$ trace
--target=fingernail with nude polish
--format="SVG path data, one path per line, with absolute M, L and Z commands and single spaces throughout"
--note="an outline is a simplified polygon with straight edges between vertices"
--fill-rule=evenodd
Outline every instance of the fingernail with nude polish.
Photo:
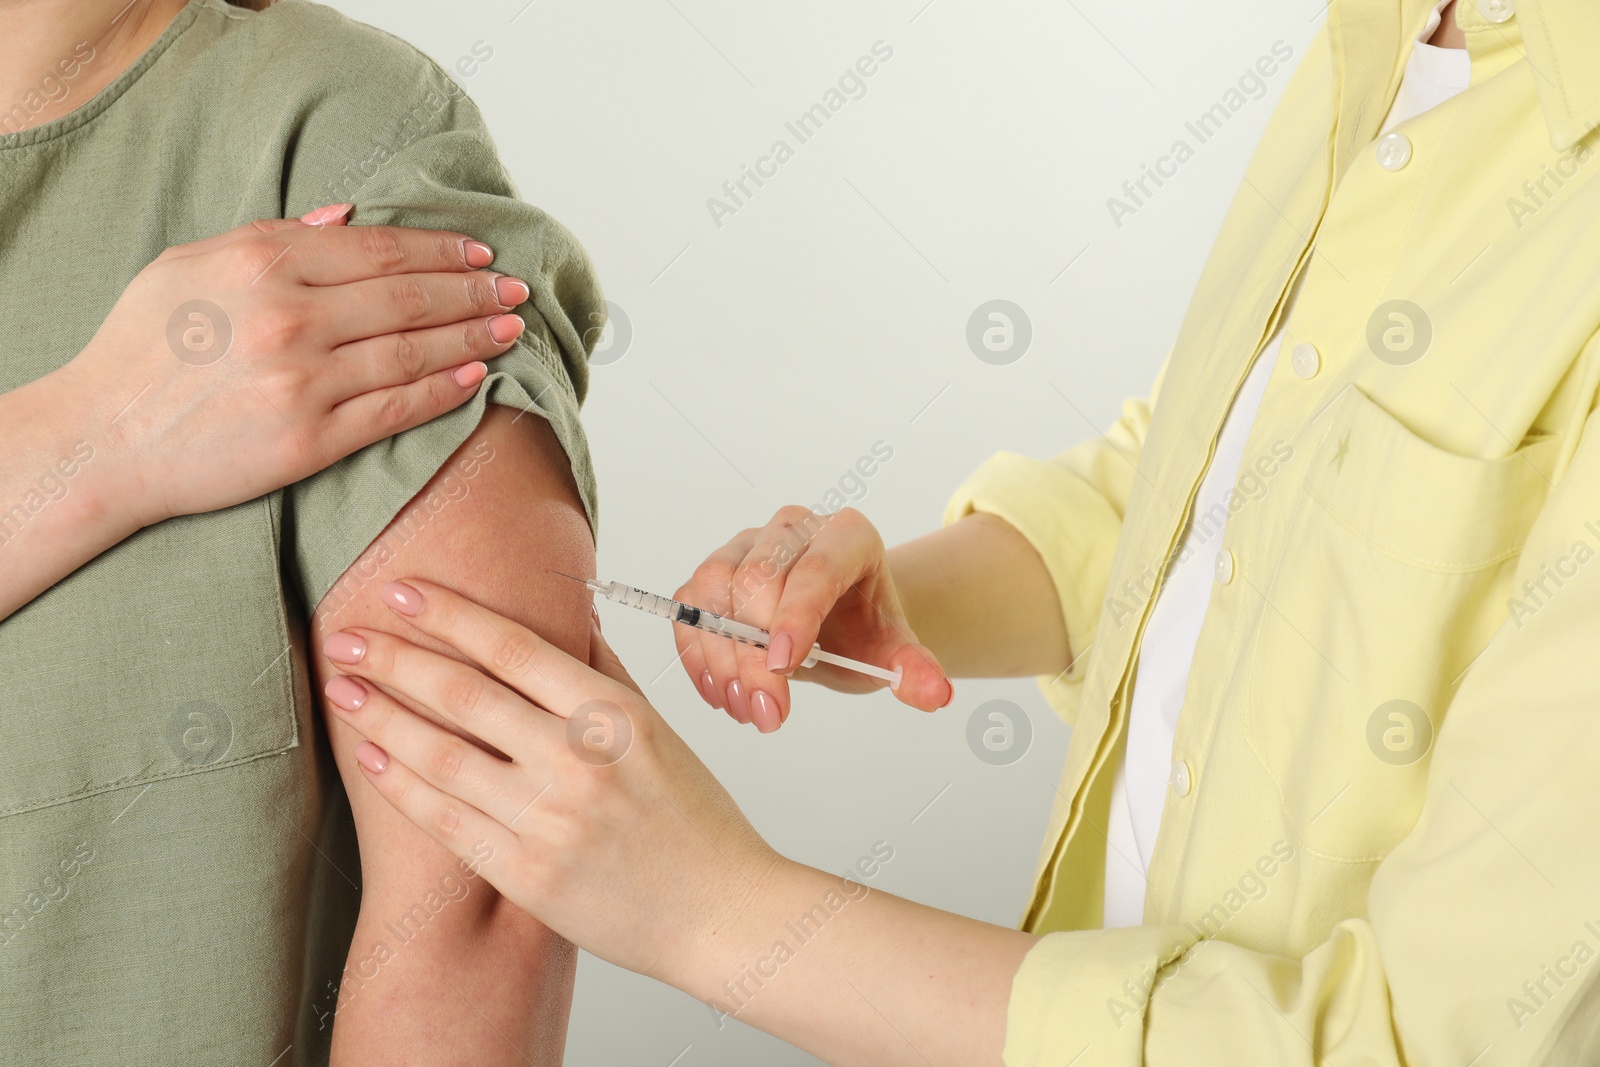
M 489 318 L 488 327 L 491 337 L 496 344 L 505 344 L 515 340 L 523 331 L 525 327 L 525 321 L 516 315 L 500 315 Z
M 358 762 L 368 771 L 372 773 L 380 773 L 386 769 L 389 763 L 389 757 L 383 749 L 369 741 L 364 740 L 356 747 L 355 756 Z
M 521 280 L 513 277 L 502 276 L 495 279 L 494 284 L 497 300 L 501 307 L 513 308 L 528 300 L 530 293 L 529 286 Z
M 402 582 L 397 581 L 386 584 L 381 591 L 382 598 L 389 607 L 402 615 L 414 617 L 420 614 L 424 606 L 422 594 L 414 587 Z
M 482 382 L 487 375 L 488 369 L 486 364 L 480 361 L 476 361 L 458 368 L 452 372 L 452 378 L 460 388 L 466 389 L 475 387 Z
M 786 633 L 780 632 L 773 635 L 767 653 L 765 667 L 770 672 L 781 672 L 787 670 L 790 664 L 793 648 L 793 639 Z
M 753 722 L 762 733 L 770 733 L 776 731 L 783 723 L 775 700 L 764 691 L 756 690 L 753 695 L 751 717 Z
M 712 674 L 707 670 L 702 672 L 700 683 L 702 693 L 707 702 L 714 708 L 723 709 L 723 703 L 719 697 Z
M 365 687 L 350 677 L 341 675 L 330 680 L 325 688 L 325 696 L 337 706 L 347 711 L 357 711 L 363 706 L 367 698 L 368 693 Z
M 345 203 L 325 206 L 308 212 L 300 217 L 300 221 L 310 226 L 325 226 L 339 221 L 349 214 L 353 208 L 352 204 Z
M 752 720 L 749 707 L 740 684 L 738 680 L 734 680 L 727 686 L 727 710 L 739 724 L 750 724 Z
M 468 266 L 475 268 L 487 267 L 493 260 L 494 256 L 493 250 L 487 245 L 481 242 L 467 239 L 464 243 L 464 259 Z
M 356 664 L 361 662 L 366 650 L 366 645 L 363 639 L 353 634 L 338 631 L 325 639 L 323 646 L 324 655 L 332 661 L 347 664 Z

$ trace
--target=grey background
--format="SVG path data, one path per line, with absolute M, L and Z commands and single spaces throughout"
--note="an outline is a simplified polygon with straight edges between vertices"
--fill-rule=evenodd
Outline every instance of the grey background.
M 633 332 L 622 358 L 595 369 L 586 416 L 601 484 L 600 575 L 669 594 L 713 547 L 787 503 L 816 503 L 880 439 L 895 450 L 857 502 L 892 544 L 935 528 L 946 498 L 972 468 L 999 448 L 1048 456 L 1107 425 L 1125 396 L 1144 393 L 1171 343 L 1198 273 L 1249 155 L 1291 70 L 1277 72 L 1203 145 L 1185 129 L 1280 39 L 1299 61 L 1322 18 L 1321 0 L 1218 0 L 1203 4 L 815 0 L 785 5 L 717 0 L 503 0 L 447 4 L 408 0 L 336 0 L 335 7 L 408 40 L 446 66 L 493 49 L 461 82 L 481 106 L 524 197 L 555 214 L 584 241 Z M 839 872 L 882 840 L 895 850 L 874 886 L 993 922 L 1014 924 L 1024 904 L 1068 734 L 1029 680 L 960 682 L 952 708 L 924 717 L 882 695 L 855 699 L 802 687 L 788 726 L 768 737 L 705 707 L 678 666 L 666 625 L 616 607 L 603 612 L 607 633 L 657 706 L 714 770 L 767 839 L 789 856 Z M 571 1062 L 689 1067 L 817 1062 L 672 990 L 583 957 L 568 1045 Z M 1018 704 L 1033 726 L 1028 754 L 1006 767 L 983 763 L 967 746 L 967 720 L 980 703 L 1000 699 Z M 1007 366 L 979 360 L 967 344 L 969 316 L 995 298 L 1021 306 L 1032 326 L 1030 349 Z M 785 129 L 881 40 L 894 54 L 807 144 Z M 706 202 L 782 138 L 795 154 L 719 228 Z M 1183 138 L 1196 153 L 1118 227 L 1106 201 Z

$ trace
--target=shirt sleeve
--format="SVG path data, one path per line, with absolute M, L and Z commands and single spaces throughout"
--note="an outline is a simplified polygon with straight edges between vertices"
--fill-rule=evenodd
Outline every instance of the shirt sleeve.
M 995 515 L 1019 531 L 1044 560 L 1057 594 L 1074 659 L 1068 670 L 1059 676 L 1041 676 L 1040 685 L 1053 709 L 1067 722 L 1073 722 L 1087 659 L 1081 653 L 1093 643 L 1115 552 L 1165 366 L 1147 398 L 1126 400 L 1120 417 L 1106 432 L 1045 461 L 1004 451 L 990 458 L 959 487 L 945 508 L 945 525 L 974 512 Z
M 425 425 L 372 445 L 286 490 L 284 516 L 288 571 L 308 610 L 316 607 L 340 577 L 381 534 L 474 431 L 490 402 L 516 408 L 548 422 L 564 450 L 593 530 L 597 525 L 597 499 L 589 451 L 577 413 L 587 387 L 587 356 L 606 321 L 605 303 L 587 255 L 572 235 L 547 213 L 519 199 L 476 108 L 462 90 L 436 66 L 407 47 L 374 75 L 376 87 L 312 113 L 300 138 L 312 163 L 292 170 L 285 207 L 289 216 L 326 203 L 354 202 L 352 225 L 388 225 L 455 230 L 489 244 L 496 251 L 492 270 L 525 280 L 531 289 L 530 301 L 516 309 L 528 327 L 509 352 L 489 362 L 490 373 L 470 403 Z M 414 522 L 429 522 L 470 489 L 478 464 L 466 456 L 461 469 L 412 509 Z
M 1090 1047 L 1082 1063 L 1156 1067 L 1359 1063 L 1383 1067 L 1450 1063 L 1486 1066 L 1579 1063 L 1563 1056 L 1593 1037 L 1600 953 L 1600 851 L 1588 845 L 1587 829 L 1600 821 L 1600 796 L 1591 756 L 1600 750 L 1600 672 L 1593 665 L 1600 638 L 1600 566 L 1589 568 L 1600 531 L 1593 502 L 1600 498 L 1600 447 L 1592 415 L 1568 466 L 1529 533 L 1510 588 L 1541 580 L 1557 560 L 1586 560 L 1533 614 L 1507 619 L 1467 673 L 1436 732 L 1423 810 L 1412 832 L 1376 867 L 1364 915 L 1337 923 L 1325 939 L 1289 955 L 1197 936 L 1189 926 L 1159 926 L 1049 934 L 1030 951 L 1012 984 L 1005 1057 L 1009 1067 L 1060 1065 Z

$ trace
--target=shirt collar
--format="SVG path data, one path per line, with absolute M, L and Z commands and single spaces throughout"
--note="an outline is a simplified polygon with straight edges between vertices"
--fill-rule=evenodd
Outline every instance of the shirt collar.
M 1575 144 L 1600 123 L 1600 28 L 1600 6 L 1590 0 L 1514 0 L 1515 16 L 1554 147 L 1561 150 Z M 1482 7 L 1474 0 L 1458 0 L 1461 26 L 1469 31 L 1474 27 L 1492 27 L 1494 32 L 1509 33 L 1511 23 L 1494 24 L 1484 13 L 1495 11 L 1489 0 L 1483 0 Z M 1498 0 L 1510 6 L 1511 0 Z
M 1600 124 L 1600 36 L 1600 3 L 1595 0 L 1457 0 L 1454 14 L 1467 36 L 1476 76 L 1480 57 L 1493 66 L 1527 60 L 1554 148 L 1560 150 L 1574 145 Z M 1401 62 L 1411 41 L 1425 26 L 1437 0 L 1334 0 L 1329 9 L 1330 30 L 1337 68 L 1342 82 L 1339 116 L 1341 135 L 1335 146 L 1337 174 L 1351 154 L 1375 132 L 1383 109 L 1378 102 L 1391 99 L 1402 75 Z

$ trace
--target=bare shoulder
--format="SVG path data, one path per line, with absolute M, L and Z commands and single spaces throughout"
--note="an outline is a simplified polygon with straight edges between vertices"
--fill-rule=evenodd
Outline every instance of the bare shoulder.
M 314 632 L 319 636 L 349 625 L 380 626 L 420 643 L 431 643 L 384 606 L 379 596 L 384 583 L 413 576 L 437 582 L 528 626 L 575 656 L 588 653 L 588 592 L 554 571 L 585 575 L 594 569 L 594 549 L 591 532 L 566 453 L 545 419 L 491 404 L 477 429 L 383 533 L 352 570 L 361 576 L 360 584 L 338 583 L 344 594 L 318 608 Z

